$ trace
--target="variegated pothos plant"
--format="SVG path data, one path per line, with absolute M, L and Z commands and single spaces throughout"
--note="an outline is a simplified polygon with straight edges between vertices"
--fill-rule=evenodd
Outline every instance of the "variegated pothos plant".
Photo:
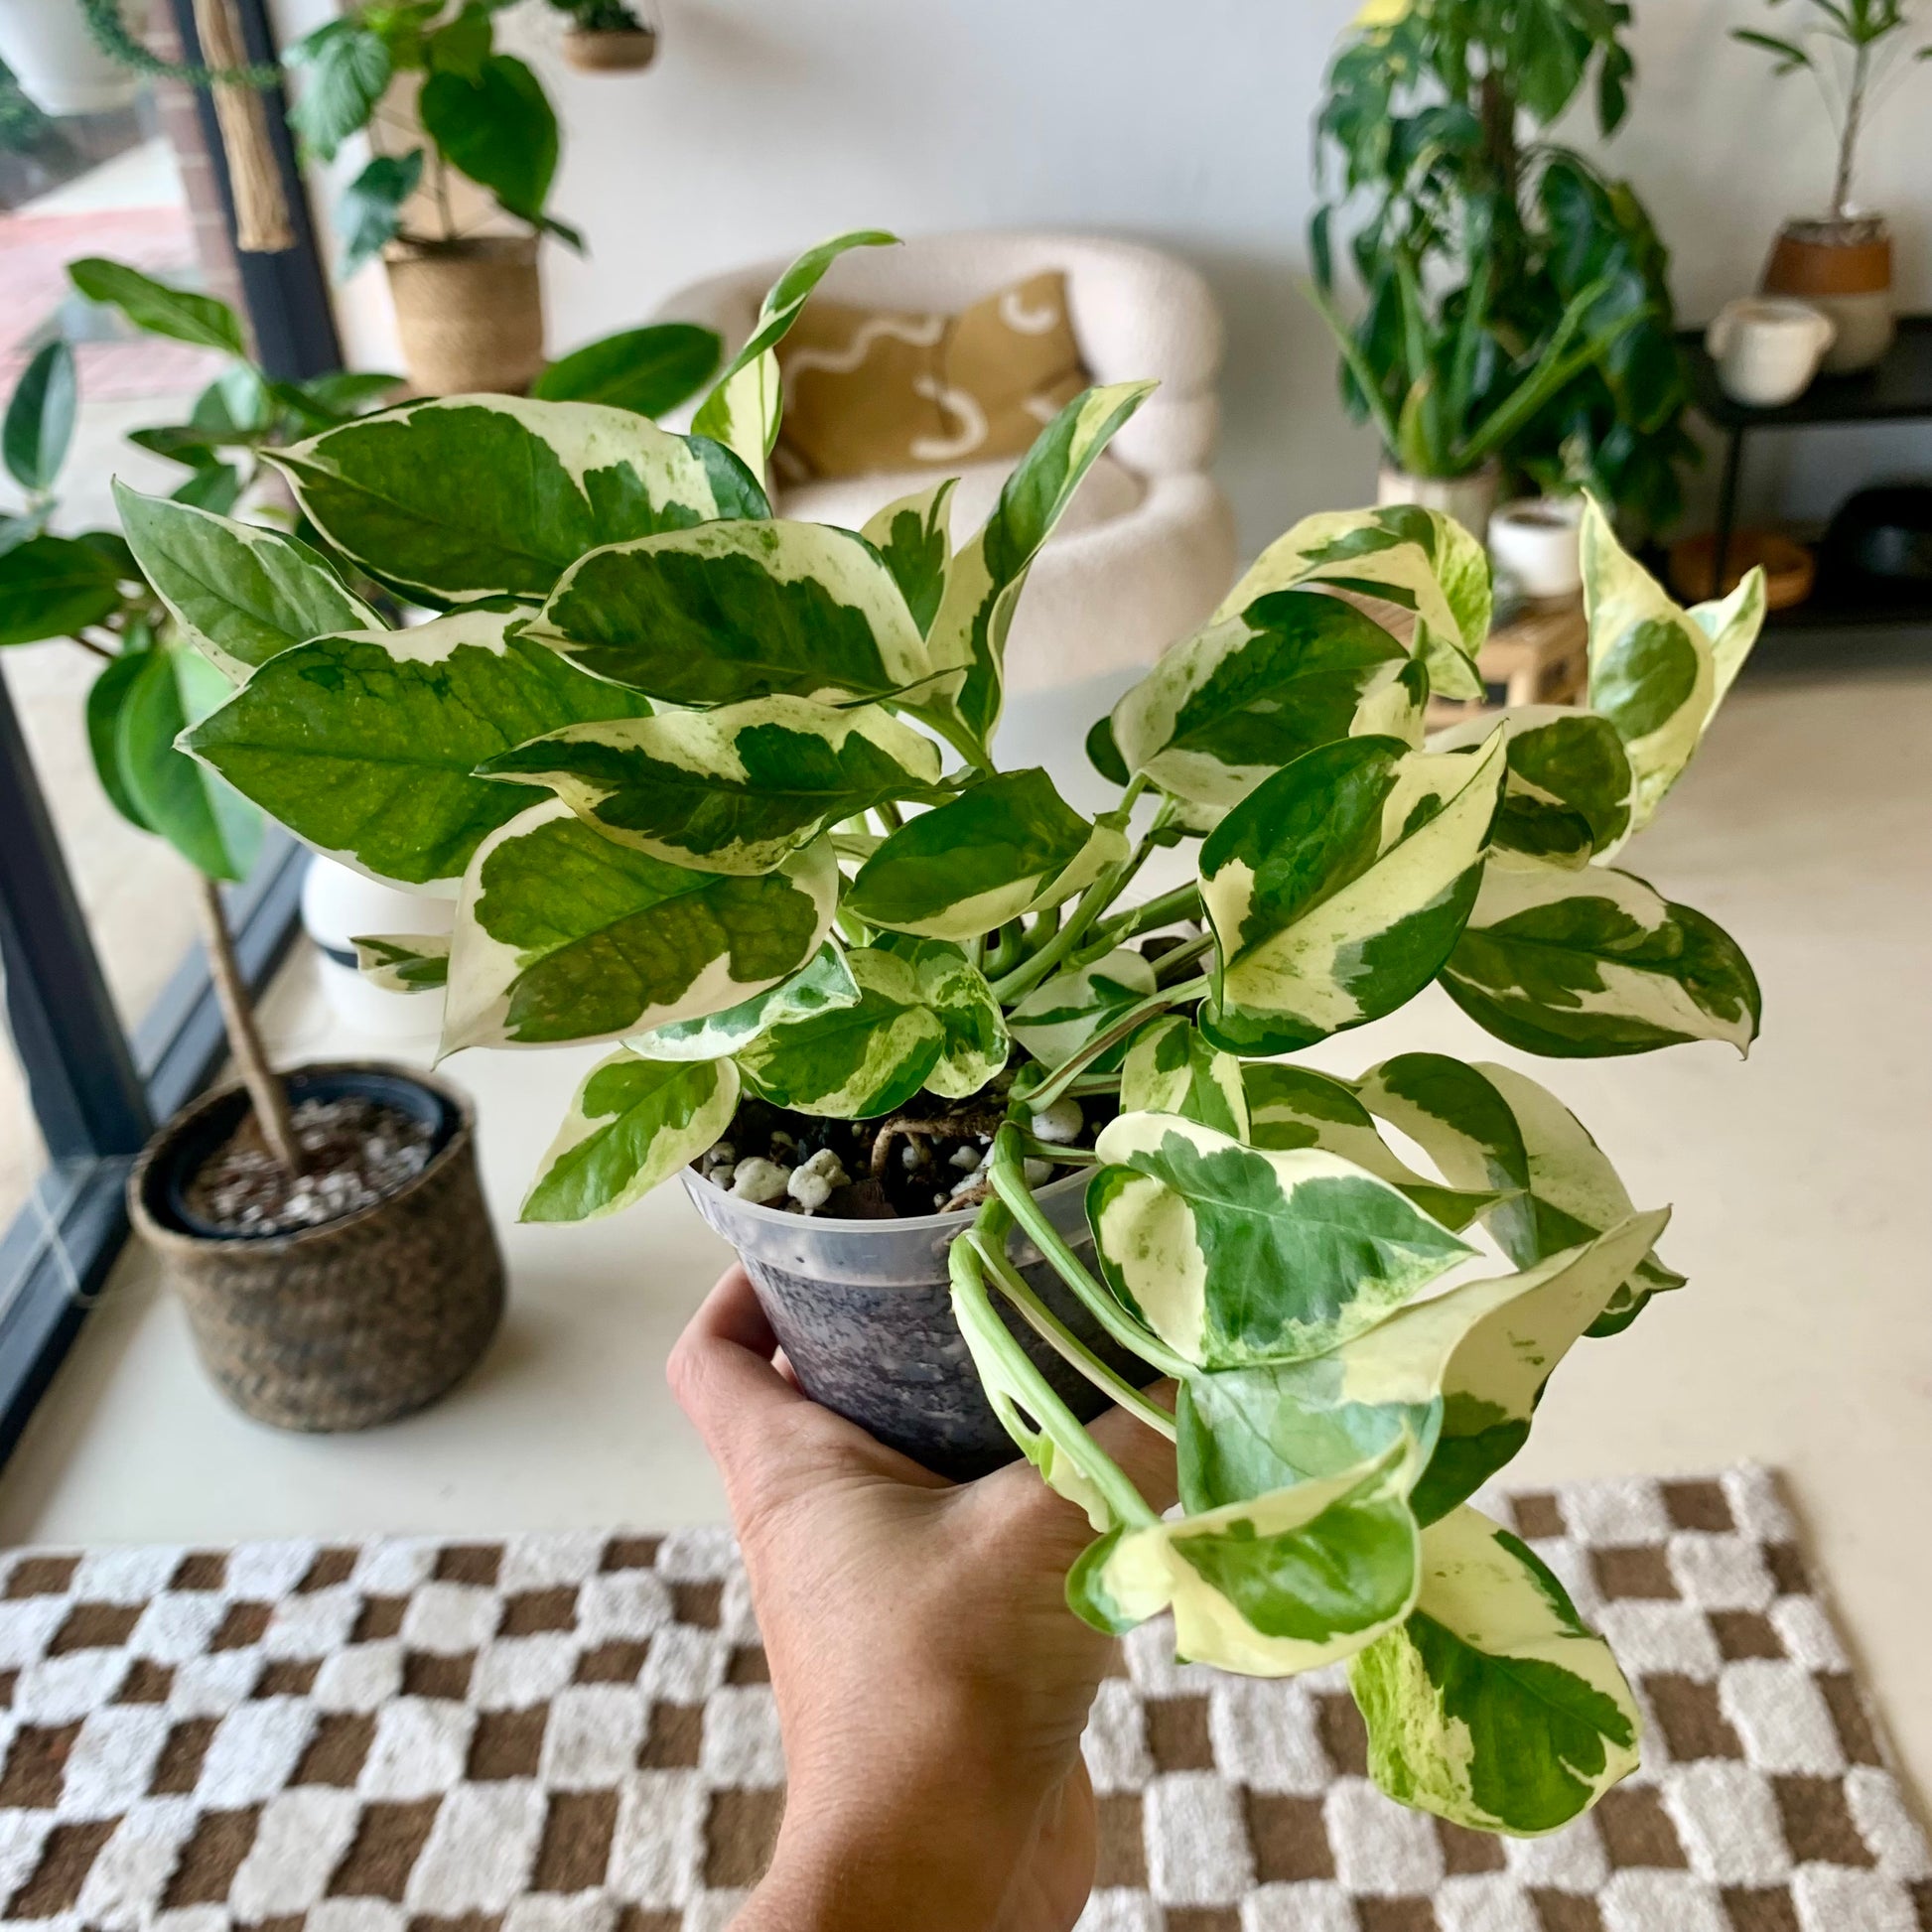
M 1111 1632 L 1171 1608 L 1185 1656 L 1267 1676 L 1347 1660 L 1384 1790 L 1469 1827 L 1532 1835 L 1563 1826 L 1637 1762 L 1638 1709 L 1613 1659 L 1537 1557 L 1467 1501 L 1521 1447 L 1552 1369 L 1582 1337 L 1612 1335 L 1679 1278 L 1655 1252 L 1667 1213 L 1638 1211 L 1589 1134 L 1552 1094 L 1511 1068 L 1413 1052 L 1340 1080 L 1283 1057 L 1401 1007 L 1433 982 L 1511 1046 L 1560 1057 L 1753 1037 L 1759 994 L 1731 939 L 1612 862 L 1685 769 L 1762 620 L 1757 577 L 1725 603 L 1681 611 L 1590 513 L 1585 531 L 1591 708 L 1508 710 L 1425 741 L 1429 694 L 1474 697 L 1491 593 L 1480 547 L 1441 515 L 1409 507 L 1310 517 L 1265 552 L 1207 623 L 1155 664 L 1088 740 L 1120 802 L 1089 820 L 1038 770 L 995 766 L 1005 640 L 1030 564 L 1091 464 L 1149 385 L 1090 389 L 1047 425 L 981 530 L 952 547 L 945 481 L 888 507 L 858 533 L 773 517 L 762 481 L 780 407 L 772 345 L 842 245 L 814 250 L 777 284 L 756 334 L 683 436 L 608 408 L 472 395 L 410 405 L 313 437 L 278 458 L 309 518 L 361 571 L 437 614 L 411 628 L 333 628 L 256 659 L 215 621 L 228 565 L 207 512 L 150 503 L 128 531 L 178 621 L 239 682 L 183 744 L 309 843 L 388 881 L 458 897 L 454 940 L 370 935 L 364 962 L 391 986 L 444 989 L 446 1048 L 617 1041 L 583 1085 L 524 1211 L 565 1221 L 622 1208 L 710 1147 L 747 1093 L 807 1114 L 859 1119 L 1012 1080 L 986 1204 L 950 1248 L 955 1311 L 992 1403 L 1049 1483 L 1088 1509 L 1098 1535 L 1067 1583 L 1073 1608 Z M 995 1309 L 997 1297 L 1177 1449 L 1181 1513 L 1160 1517 L 1050 1390 Z M 1007 1252 L 1017 1227 L 1113 1337 L 1178 1389 L 1173 1409 L 1108 1372 L 1031 1293 Z M 1085 1170 L 1097 1273 L 1056 1234 L 1025 1175 L 1037 1159 Z M 1032 1127 L 1059 1096 L 1106 1092 L 1120 1107 L 1091 1147 L 1045 1145 Z M 168 521 L 192 518 L 210 568 L 190 602 L 160 566 Z M 1137 904 L 1129 887 L 1153 852 L 1199 838 L 1195 878 Z M 1514 1272 L 1469 1272 L 1480 1223 Z M 1135 940 L 1190 921 L 1199 932 L 1150 959 Z M 233 585 L 245 586 L 256 533 L 231 532 Z M 1387 1125 L 1436 1164 L 1419 1173 L 1383 1138 Z

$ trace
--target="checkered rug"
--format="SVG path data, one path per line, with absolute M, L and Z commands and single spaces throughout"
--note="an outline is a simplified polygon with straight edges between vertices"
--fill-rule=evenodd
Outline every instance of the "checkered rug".
M 7 1925 L 210 1932 L 721 1932 L 767 1860 L 782 1805 L 782 1760 L 763 1659 L 730 1537 L 702 1529 L 664 1536 L 549 1534 L 461 1543 L 429 1539 L 13 1553 L 0 1566 L 0 1895 Z M 1364 1779 L 1362 1731 L 1338 1673 L 1272 1685 L 1175 1665 L 1164 1628 L 1137 1631 L 1099 1697 L 1086 1745 L 1104 1825 L 1100 1878 L 1085 1932 L 1932 1932 L 1932 1864 L 1769 1475 L 1746 1468 L 1703 1480 L 1587 1482 L 1496 1501 L 1609 1636 L 1649 1711 L 1644 1769 L 1576 1826 L 1541 1842 L 1483 1839 L 1394 1807 Z

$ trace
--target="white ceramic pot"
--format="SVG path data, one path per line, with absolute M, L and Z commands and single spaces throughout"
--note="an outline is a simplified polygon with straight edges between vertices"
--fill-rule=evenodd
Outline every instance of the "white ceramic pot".
M 320 854 L 311 861 L 302 892 L 301 911 L 304 928 L 319 954 L 320 975 L 333 1012 L 359 1034 L 395 1039 L 433 1037 L 440 1029 L 443 1001 L 431 993 L 397 993 L 372 985 L 356 968 L 353 938 L 384 934 L 442 934 L 452 930 L 456 907 L 454 899 L 406 892 L 369 878 Z
M 1720 385 L 1732 400 L 1753 407 L 1778 407 L 1793 401 L 1808 388 L 1840 334 L 1836 323 L 1816 305 L 1788 298 L 1757 296 L 1730 302 L 1715 317 L 1706 334 L 1706 347 L 1715 364 Z
M 141 76 L 108 56 L 94 41 L 77 0 L 0 0 L 0 54 L 26 95 L 51 117 L 105 112 L 130 105 L 140 92 Z M 147 20 L 150 0 L 124 0 L 122 17 L 130 33 L 140 38 Z
M 1486 547 L 1498 571 L 1507 575 L 1528 599 L 1549 600 L 1569 598 L 1581 591 L 1580 532 L 1583 502 L 1582 496 L 1521 498 L 1501 506 L 1490 517 Z
M 1414 504 L 1444 512 L 1465 528 L 1479 541 L 1483 541 L 1498 491 L 1501 472 L 1499 465 L 1493 458 L 1475 471 L 1457 478 L 1444 479 L 1412 476 L 1384 462 L 1377 477 L 1377 505 Z

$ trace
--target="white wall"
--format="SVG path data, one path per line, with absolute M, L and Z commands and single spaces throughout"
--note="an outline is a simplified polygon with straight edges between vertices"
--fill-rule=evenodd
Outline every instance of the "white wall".
M 911 232 L 980 225 L 1081 227 L 1139 237 L 1173 249 L 1204 270 L 1227 310 L 1226 436 L 1220 467 L 1252 550 L 1304 511 L 1362 497 L 1373 465 L 1372 441 L 1338 410 L 1329 342 L 1302 295 L 1311 192 L 1309 130 L 1327 57 L 1358 0 L 661 0 L 662 51 L 654 69 L 637 76 L 580 76 L 556 58 L 557 15 L 528 5 L 507 19 L 507 32 L 541 67 L 565 121 L 566 151 L 554 207 L 591 237 L 590 259 L 545 250 L 554 349 L 641 318 L 668 291 L 697 276 L 861 224 Z M 1768 63 L 1725 39 L 1727 26 L 1760 18 L 1764 0 L 1637 0 L 1635 107 L 1607 159 L 1636 184 L 1672 248 L 1680 309 L 1696 322 L 1752 285 L 1780 217 L 1822 205 L 1830 185 L 1832 135 L 1808 81 L 1773 82 Z M 1932 307 L 1926 212 L 1932 71 L 1921 68 L 1867 142 L 1863 192 L 1895 220 L 1903 306 Z M 1889 433 L 1826 432 L 1779 451 L 1766 438 L 1753 492 L 1798 513 L 1819 513 L 1873 467 L 1932 470 L 1932 435 L 1923 426 Z M 379 271 L 349 293 L 356 340 L 381 345 Z M 327 0 L 284 0 L 287 13 L 311 13 Z

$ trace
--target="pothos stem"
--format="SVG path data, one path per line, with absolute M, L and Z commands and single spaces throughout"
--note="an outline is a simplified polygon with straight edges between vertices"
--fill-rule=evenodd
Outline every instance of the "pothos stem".
M 1160 990 L 1128 1009 L 1116 1023 L 1096 1035 L 1054 1069 L 1027 1097 L 1033 1110 L 1041 1111 L 1062 1095 L 1086 1066 L 1129 1037 L 1147 1018 L 1199 997 L 1209 991 L 1209 977 L 1202 975 Z

